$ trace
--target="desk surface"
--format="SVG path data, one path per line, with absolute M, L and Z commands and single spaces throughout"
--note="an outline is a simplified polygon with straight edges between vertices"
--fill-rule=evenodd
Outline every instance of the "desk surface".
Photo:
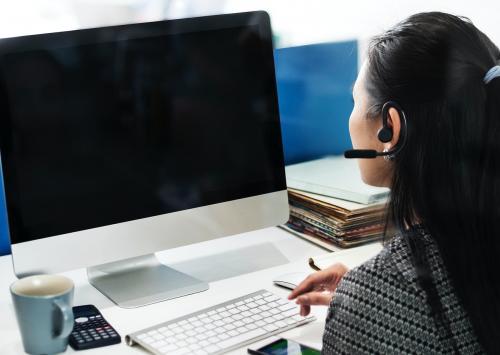
M 290 234 L 278 228 L 270 228 L 223 238 L 157 253 L 158 260 L 211 283 L 208 291 L 135 309 L 123 309 L 116 306 L 88 283 L 84 268 L 63 273 L 75 282 L 75 296 L 74 305 L 93 304 L 97 306 L 108 321 L 122 336 L 147 327 L 265 288 L 281 296 L 286 296 L 289 292 L 272 284 L 272 278 L 289 272 L 311 272 L 307 265 L 307 259 L 311 256 L 326 254 L 325 250 Z M 0 257 L 0 347 L 2 355 L 24 354 L 8 287 L 16 279 L 12 270 L 12 261 L 10 256 Z M 326 308 L 314 307 L 313 312 L 319 320 L 281 334 L 283 336 L 320 349 L 326 314 Z M 85 351 L 85 354 L 145 354 L 140 348 L 127 346 L 123 341 L 118 345 Z M 351 250 L 343 256 L 343 252 L 337 252 L 339 261 L 353 267 L 353 254 Z M 255 343 L 252 347 L 257 347 L 268 342 L 276 337 Z M 246 347 L 232 352 L 231 354 L 246 354 Z M 68 345 L 67 353 L 76 353 Z

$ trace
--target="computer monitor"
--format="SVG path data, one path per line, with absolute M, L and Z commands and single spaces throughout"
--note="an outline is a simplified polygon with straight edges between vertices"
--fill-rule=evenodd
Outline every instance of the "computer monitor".
M 15 273 L 19 276 L 87 267 L 90 282 L 121 307 L 133 307 L 208 289 L 207 284 L 162 265 L 154 256 L 153 252 L 285 223 L 289 216 L 274 68 L 270 20 L 265 12 L 243 13 L 89 29 L 0 40 L 0 145 L 10 234 Z

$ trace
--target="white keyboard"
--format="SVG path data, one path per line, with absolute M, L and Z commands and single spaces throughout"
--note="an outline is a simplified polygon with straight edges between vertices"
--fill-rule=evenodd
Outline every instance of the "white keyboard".
M 315 320 L 314 316 L 303 317 L 299 315 L 299 306 L 266 290 L 261 290 L 176 319 L 150 327 L 126 336 L 126 343 L 131 346 L 138 344 L 154 354 L 167 354 L 171 355 L 192 354 L 221 354 L 298 326 Z

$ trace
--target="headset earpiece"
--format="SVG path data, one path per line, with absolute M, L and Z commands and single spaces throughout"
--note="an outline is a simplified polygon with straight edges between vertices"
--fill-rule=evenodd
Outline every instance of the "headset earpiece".
M 401 121 L 401 130 L 399 142 L 389 150 L 384 150 L 382 153 L 375 150 L 357 149 L 349 150 L 344 152 L 344 156 L 347 158 L 375 158 L 379 156 L 387 157 L 391 159 L 403 149 L 406 143 L 407 135 L 407 123 L 405 113 L 397 103 L 393 101 L 387 101 L 382 108 L 382 128 L 378 131 L 377 136 L 380 141 L 384 143 L 390 142 L 393 137 L 393 130 L 388 124 L 389 110 L 391 107 L 396 109 L 399 113 Z
M 385 143 L 389 142 L 392 138 L 393 137 L 393 133 L 392 129 L 388 125 L 389 109 L 392 107 L 396 109 L 400 112 L 402 111 L 398 104 L 397 103 L 392 101 L 388 101 L 383 105 L 382 110 L 382 128 L 379 130 L 377 135 L 379 140 L 384 143 Z
M 378 134 L 377 135 L 379 140 L 384 143 L 391 141 L 393 134 L 392 129 L 388 127 L 382 127 L 378 132 Z

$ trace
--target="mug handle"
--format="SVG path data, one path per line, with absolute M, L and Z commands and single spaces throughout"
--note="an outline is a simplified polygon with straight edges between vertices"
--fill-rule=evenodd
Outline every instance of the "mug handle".
M 61 332 L 58 334 L 56 334 L 56 338 L 65 338 L 69 336 L 73 329 L 74 323 L 74 318 L 72 308 L 71 308 L 59 299 L 53 301 L 62 316 L 62 323 Z

